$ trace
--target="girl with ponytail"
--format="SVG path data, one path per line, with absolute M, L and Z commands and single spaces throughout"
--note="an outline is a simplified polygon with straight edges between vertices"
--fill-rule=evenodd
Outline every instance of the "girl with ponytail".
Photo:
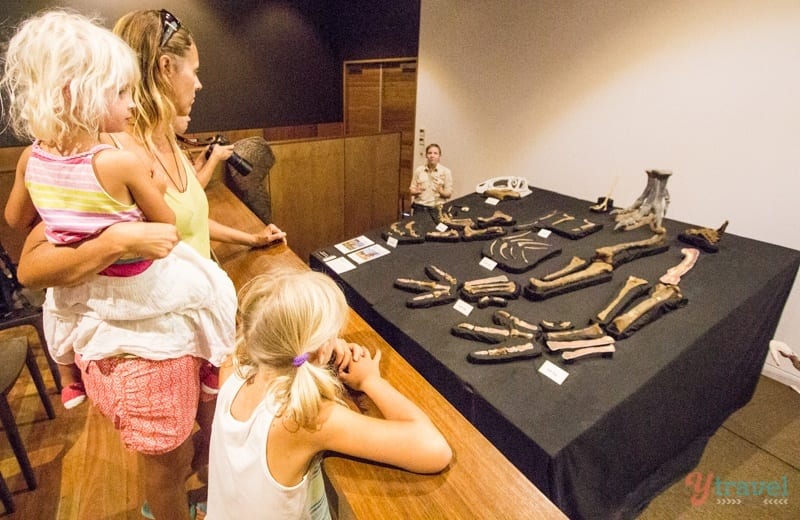
M 340 288 L 326 275 L 311 271 L 259 275 L 241 290 L 236 353 L 232 368 L 221 369 L 221 384 L 212 431 L 209 473 L 208 516 L 211 520 L 253 518 L 330 518 L 319 468 L 321 452 L 331 451 L 392 465 L 418 473 L 437 473 L 448 465 L 453 453 L 443 437 L 422 411 L 381 377 L 379 366 L 381 354 L 338 338 L 347 322 L 348 307 Z M 383 415 L 383 419 L 365 416 L 347 407 L 342 400 L 343 384 L 368 395 Z

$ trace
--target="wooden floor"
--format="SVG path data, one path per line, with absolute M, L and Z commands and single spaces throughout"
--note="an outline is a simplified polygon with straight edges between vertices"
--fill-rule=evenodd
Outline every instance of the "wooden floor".
M 34 348 L 57 415 L 54 420 L 48 420 L 26 368 L 8 396 L 38 480 L 39 488 L 29 492 L 5 436 L 0 436 L 0 469 L 14 495 L 17 511 L 5 517 L 13 519 L 62 520 L 92 519 L 140 520 L 139 510 L 144 498 L 138 477 L 140 469 L 135 456 L 124 448 L 109 421 L 87 403 L 69 411 L 63 410 L 33 330 L 16 329 L 0 332 L 0 340 L 26 335 Z M 697 469 L 704 474 L 713 473 L 726 480 L 773 481 L 787 475 L 789 490 L 788 503 L 765 505 L 763 499 L 747 498 L 738 504 L 720 504 L 713 495 L 700 508 L 690 505 L 691 492 L 682 481 L 676 483 L 653 501 L 641 516 L 641 520 L 683 519 L 800 518 L 800 396 L 784 386 L 763 377 L 752 402 L 732 416 L 712 438 Z M 194 477 L 186 486 L 197 494 L 205 491 Z M 486 518 L 484 511 L 475 518 Z

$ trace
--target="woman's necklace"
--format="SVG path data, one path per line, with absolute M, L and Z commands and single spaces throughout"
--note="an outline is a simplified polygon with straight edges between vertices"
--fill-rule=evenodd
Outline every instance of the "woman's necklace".
M 163 162 L 160 157 L 160 152 L 156 149 L 154 155 L 159 164 L 162 168 L 169 179 L 180 193 L 184 193 L 187 188 L 187 182 L 188 180 L 185 176 L 185 170 L 183 177 L 181 174 L 181 169 L 176 152 L 173 147 L 172 151 L 172 155 L 175 162 L 176 170 L 180 183 L 175 181 Z

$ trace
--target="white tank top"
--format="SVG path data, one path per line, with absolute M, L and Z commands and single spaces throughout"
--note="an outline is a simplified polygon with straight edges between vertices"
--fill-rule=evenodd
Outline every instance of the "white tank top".
M 297 485 L 289 487 L 279 484 L 270 474 L 266 458 L 267 435 L 275 415 L 276 405 L 268 400 L 263 401 L 244 422 L 232 417 L 230 410 L 233 400 L 245 381 L 234 373 L 222 386 L 218 394 L 210 447 L 207 520 L 280 519 L 313 519 L 330 518 L 325 495 L 319 461 L 315 461 L 309 471 Z

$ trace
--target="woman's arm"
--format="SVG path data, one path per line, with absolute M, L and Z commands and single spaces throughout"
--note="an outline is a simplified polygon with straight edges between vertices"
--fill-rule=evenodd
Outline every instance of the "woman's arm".
M 111 226 L 97 236 L 69 246 L 56 246 L 46 241 L 43 224 L 37 225 L 28 236 L 23 247 L 17 272 L 20 283 L 31 288 L 39 288 L 76 285 L 86 278 L 104 269 L 123 256 L 131 255 L 154 259 L 166 257 L 179 241 L 176 228 L 170 224 L 137 222 L 125 222 Z
M 246 232 L 224 225 L 216 221 L 209 219 L 209 233 L 212 240 L 225 243 L 244 245 L 251 247 L 260 247 L 272 244 L 281 241 L 285 241 L 286 234 L 273 224 L 268 225 L 256 234 Z
M 35 224 L 38 219 L 38 214 L 25 185 L 24 177 L 27 166 L 28 159 L 31 153 L 32 147 L 28 146 L 22 153 L 17 163 L 14 181 L 4 212 L 5 220 L 12 229 L 22 232 L 26 232 Z
M 207 152 L 200 153 L 193 163 L 196 173 L 196 177 L 204 189 L 210 181 L 218 165 L 230 158 L 233 153 L 233 145 L 226 145 L 214 144 L 208 159 L 205 158 Z

